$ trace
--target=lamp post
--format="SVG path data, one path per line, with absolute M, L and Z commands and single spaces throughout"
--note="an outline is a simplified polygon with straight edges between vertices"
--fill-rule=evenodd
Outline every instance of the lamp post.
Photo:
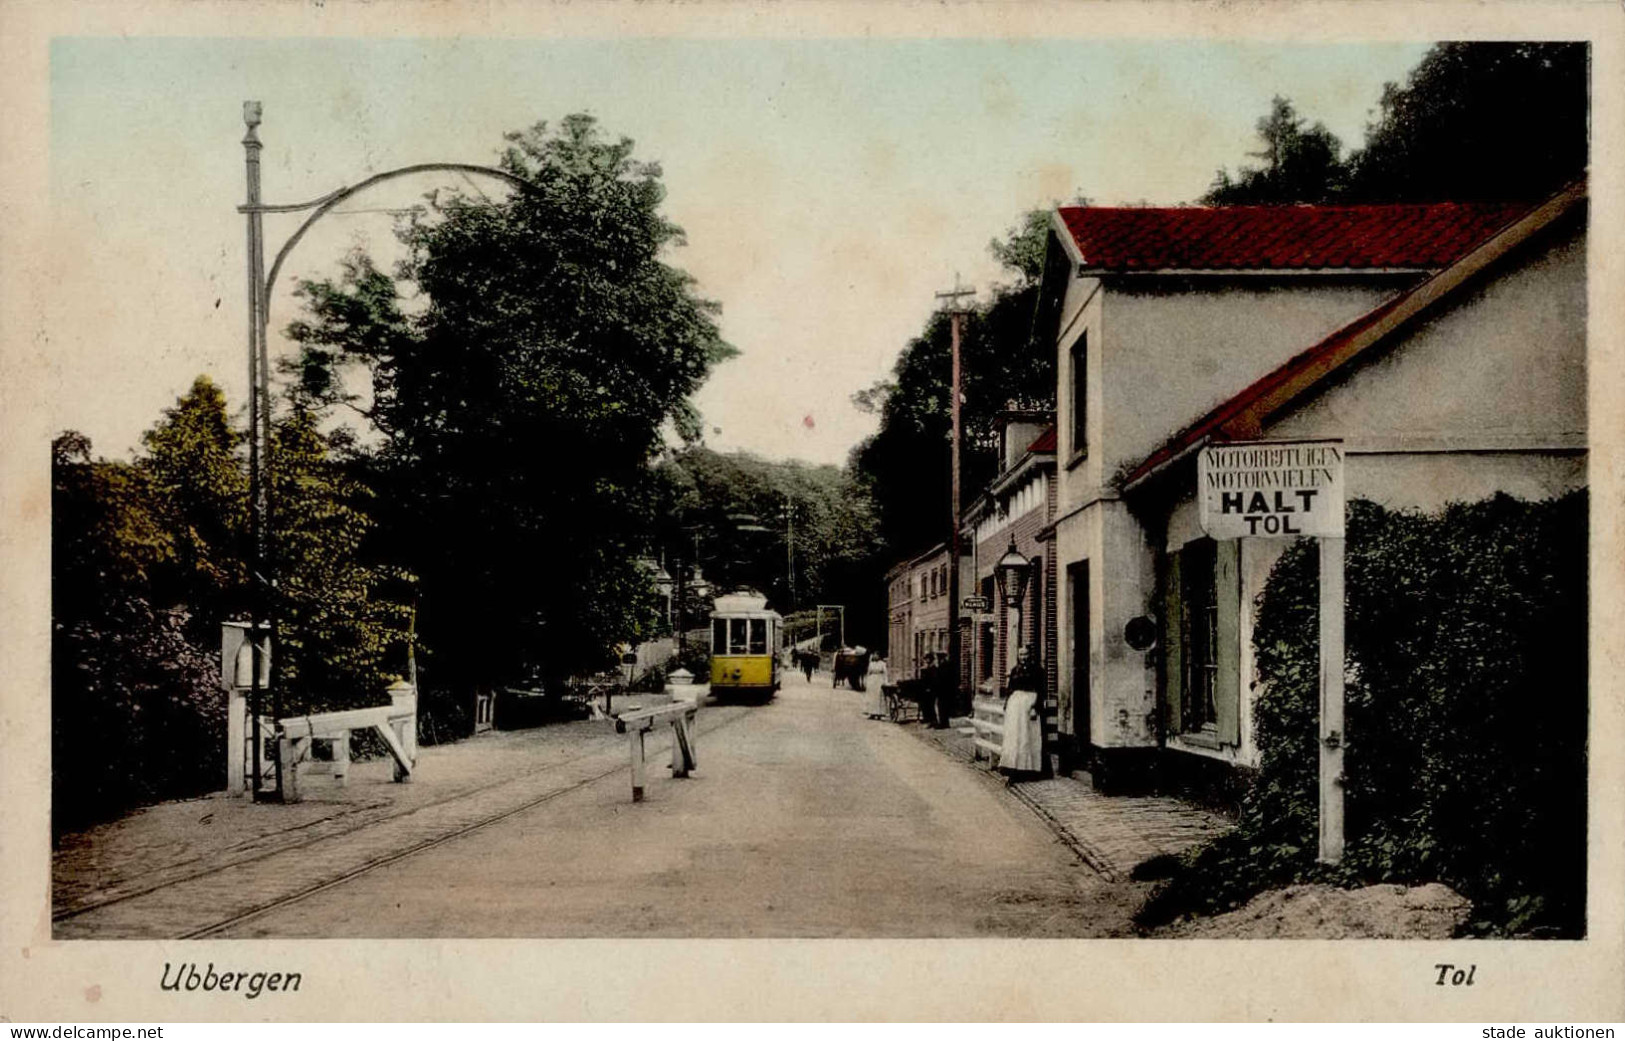
M 658 568 L 654 581 L 657 590 L 665 600 L 665 623 L 669 634 L 672 629 L 673 622 L 672 611 L 672 595 L 675 585 L 675 581 L 662 564 Z
M 1006 552 L 997 562 L 994 570 L 999 591 L 1007 609 L 1015 610 L 1014 641 L 1006 636 L 1006 646 L 1013 644 L 1018 653 L 1021 645 L 1022 613 L 1021 607 L 1030 571 L 1030 561 L 1019 553 L 1012 535 Z
M 262 737 L 263 691 L 266 686 L 279 690 L 267 674 L 275 633 L 268 631 L 262 636 L 262 627 L 269 629 L 270 596 L 268 571 L 269 496 L 262 470 L 262 453 L 267 439 L 262 414 L 268 400 L 266 385 L 265 297 L 260 172 L 261 143 L 257 134 L 263 110 L 258 101 L 243 102 L 246 183 L 247 265 L 249 412 L 250 645 L 251 653 L 249 708 L 251 716 L 252 765 L 251 796 L 256 802 L 283 790 L 281 759 L 276 758 L 274 787 L 269 794 L 262 789 Z M 278 696 L 276 716 L 281 716 Z
M 277 681 L 275 575 L 273 548 L 271 478 L 271 402 L 269 388 L 268 311 L 271 294 L 284 261 L 314 223 L 351 196 L 387 180 L 418 173 L 443 171 L 490 176 L 525 190 L 530 183 L 503 169 L 463 163 L 430 163 L 407 166 L 376 174 L 310 201 L 291 204 L 267 204 L 262 201 L 260 170 L 262 104 L 256 100 L 243 102 L 246 200 L 237 210 L 246 216 L 249 383 L 249 465 L 250 539 L 249 556 L 251 633 L 266 632 L 263 649 L 260 640 L 253 641 L 250 701 L 255 767 L 251 791 L 255 801 L 280 800 L 284 787 L 284 763 L 276 760 L 273 790 L 262 791 L 259 765 L 263 690 L 272 690 L 274 718 L 282 716 L 281 687 Z M 312 211 L 279 249 L 267 275 L 264 265 L 263 214 Z

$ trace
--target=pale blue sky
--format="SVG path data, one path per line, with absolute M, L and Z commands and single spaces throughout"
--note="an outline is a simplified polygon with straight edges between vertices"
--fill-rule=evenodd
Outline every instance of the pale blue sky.
M 723 333 L 743 354 L 721 368 L 698 397 L 713 446 L 837 463 L 873 423 L 850 405 L 850 394 L 882 377 L 958 272 L 984 290 L 999 274 L 985 247 L 1026 209 L 1083 192 L 1099 203 L 1193 201 L 1222 164 L 1234 168 L 1254 146 L 1253 124 L 1279 92 L 1355 146 L 1386 81 L 1403 78 L 1426 44 L 1300 45 L 1051 40 L 241 40 L 124 38 L 56 40 L 51 52 L 53 216 L 63 249 L 54 274 L 62 291 L 50 306 L 56 426 L 83 429 L 103 453 L 121 455 L 198 372 L 210 372 L 240 405 L 245 384 L 241 115 L 243 99 L 264 102 L 264 193 L 269 202 L 303 201 L 385 169 L 425 161 L 491 162 L 505 131 L 584 109 L 665 168 L 669 214 L 689 235 L 669 259 L 698 277 L 702 293 L 721 302 Z M 327 273 L 352 244 L 390 250 L 390 217 L 374 213 L 334 218 L 297 248 L 271 310 L 274 329 L 295 316 L 291 277 Z M 355 209 L 408 205 L 441 180 L 399 181 L 353 201 Z M 295 225 L 289 217 L 267 221 L 272 250 Z

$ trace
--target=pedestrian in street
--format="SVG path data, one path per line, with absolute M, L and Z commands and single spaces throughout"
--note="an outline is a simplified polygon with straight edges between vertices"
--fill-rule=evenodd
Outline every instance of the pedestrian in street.
M 946 654 L 938 654 L 935 668 L 930 686 L 930 693 L 934 709 L 932 727 L 936 729 L 944 729 L 950 725 L 950 716 L 958 694 L 957 677 L 953 672 L 949 658 Z
M 938 704 L 937 693 L 940 683 L 939 677 L 942 670 L 936 653 L 927 653 L 924 658 L 925 664 L 917 676 L 919 701 L 922 722 L 933 728 L 938 728 Z
M 887 668 L 885 660 L 877 656 L 869 664 L 866 678 L 868 687 L 872 690 L 866 713 L 870 718 L 879 719 L 889 715 L 886 690 L 889 685 Z

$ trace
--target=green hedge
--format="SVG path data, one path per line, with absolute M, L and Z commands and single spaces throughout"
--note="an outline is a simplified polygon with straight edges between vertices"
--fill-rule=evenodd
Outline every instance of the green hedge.
M 1262 769 L 1233 832 L 1190 853 L 1140 912 L 1144 925 L 1235 908 L 1261 890 L 1300 881 L 1445 883 L 1474 901 L 1474 934 L 1578 937 L 1584 934 L 1587 686 L 1587 498 L 1584 492 L 1533 504 L 1503 495 L 1429 515 L 1389 511 L 1365 500 L 1350 503 L 1347 551 L 1347 847 L 1344 862 L 1334 869 L 1316 864 L 1318 649 L 1318 570 L 1314 543 L 1298 542 L 1279 559 L 1259 600 L 1254 642 L 1262 685 L 1254 717 Z
M 184 614 L 154 610 L 138 598 L 114 601 L 98 619 L 57 625 L 53 634 L 52 765 L 52 837 L 105 820 L 133 807 L 165 799 L 195 796 L 225 787 L 226 701 L 219 681 L 217 661 L 187 641 Z

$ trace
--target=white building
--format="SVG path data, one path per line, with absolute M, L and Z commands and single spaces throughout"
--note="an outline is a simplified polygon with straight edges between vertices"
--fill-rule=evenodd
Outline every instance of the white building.
M 1536 207 L 1495 205 L 1313 206 L 1156 209 L 1061 208 L 1055 215 L 1038 321 L 1058 352 L 1056 516 L 1051 536 L 1059 574 L 1055 596 L 1060 746 L 1073 765 L 1089 765 L 1102 788 L 1138 787 L 1160 773 L 1185 773 L 1204 785 L 1258 763 L 1251 732 L 1251 606 L 1284 542 L 1212 542 L 1196 526 L 1194 459 L 1201 446 L 1227 440 L 1338 438 L 1344 442 L 1348 497 L 1425 509 L 1502 492 L 1543 499 L 1586 482 L 1585 192 L 1578 185 Z M 1157 645 L 1136 651 L 1124 633 L 1136 617 L 1150 621 Z

